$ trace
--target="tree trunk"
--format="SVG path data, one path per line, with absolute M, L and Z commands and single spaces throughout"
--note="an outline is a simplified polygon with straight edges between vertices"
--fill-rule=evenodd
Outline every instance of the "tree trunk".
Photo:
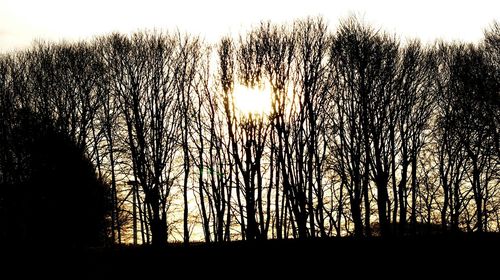
M 411 233 L 415 235 L 416 234 L 417 220 L 417 210 L 416 212 L 417 206 L 416 207 L 417 201 L 417 153 L 416 150 L 413 154 L 412 161 L 412 166 L 411 177 L 412 181 L 411 190 L 412 194 L 411 215 L 410 221 L 411 223 Z
M 407 182 L 407 176 L 409 163 L 408 160 L 408 156 L 407 152 L 405 148 L 403 148 L 401 174 L 401 179 L 398 188 L 398 197 L 400 209 L 399 226 L 399 234 L 405 234 L 407 222 L 407 211 L 406 204 L 407 186 L 406 188 Z
M 151 234 L 152 236 L 151 243 L 153 247 L 162 247 L 166 246 L 167 242 L 167 234 L 166 221 L 164 217 L 161 217 L 160 212 L 159 200 L 157 198 L 158 194 L 154 193 L 149 201 L 151 201 L 152 220 L 150 221 L 151 227 Z M 154 192 L 158 190 L 152 190 Z

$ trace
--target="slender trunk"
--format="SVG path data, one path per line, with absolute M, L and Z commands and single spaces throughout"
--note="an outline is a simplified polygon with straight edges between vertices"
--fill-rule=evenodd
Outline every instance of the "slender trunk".
M 133 185 L 132 183 L 132 191 L 131 189 L 133 199 L 132 206 L 132 212 L 133 230 L 133 244 L 136 245 L 137 245 L 137 202 L 137 198 L 135 188 L 136 190 L 136 184 L 135 181 Z
M 204 232 L 205 242 L 209 243 L 210 241 L 210 233 L 209 222 L 206 209 L 204 191 L 205 193 L 203 186 L 204 182 L 203 181 L 203 167 L 202 158 L 200 155 L 200 173 L 198 183 L 198 189 L 200 196 L 200 204 L 202 215 L 202 220 L 203 228 Z
M 251 177 L 250 172 L 247 172 L 245 180 L 245 190 L 246 204 L 247 228 L 246 227 L 247 240 L 251 241 L 257 239 L 258 235 L 258 227 L 256 219 L 256 211 L 254 187 L 254 183 Z
M 447 178 L 444 169 L 444 159 L 442 154 L 440 156 L 439 167 L 440 178 L 441 184 L 443 188 L 443 195 L 444 195 L 442 208 L 441 209 L 441 221 L 442 231 L 445 232 L 447 231 L 447 210 L 449 206 L 449 187 Z M 445 152 L 441 151 L 441 153 Z
M 365 211 L 365 230 L 366 236 L 371 236 L 371 220 L 370 222 L 371 213 L 369 197 L 369 189 L 371 154 L 370 135 L 370 131 L 371 125 L 369 119 L 368 102 L 368 93 L 365 87 L 365 80 L 364 69 L 361 69 L 360 78 L 360 85 L 361 119 L 361 125 L 363 140 L 363 145 L 365 157 L 363 175 L 363 186 L 362 190 L 364 195 Z
M 189 210 L 188 207 L 188 180 L 190 167 L 189 166 L 189 161 L 187 158 L 187 162 L 185 161 L 184 172 L 183 193 L 183 200 L 184 204 L 183 219 L 184 240 L 184 244 L 189 244 L 189 231 L 188 222 L 189 224 L 188 217 Z M 185 159 L 186 161 L 186 157 L 190 157 L 189 156 L 186 150 L 185 155 Z
M 257 178 L 257 206 L 259 218 L 259 222 L 258 224 L 260 228 L 259 230 L 260 234 L 259 238 L 266 239 L 265 220 L 264 216 L 263 199 L 263 182 L 261 170 L 260 165 L 260 161 L 256 161 L 258 162 L 254 164 L 255 166 L 255 170 Z
M 271 217 L 271 212 L 272 192 L 273 187 L 274 169 L 275 168 L 274 161 L 274 148 L 271 148 L 270 157 L 270 168 L 269 183 L 266 200 L 267 198 L 266 205 L 266 218 L 265 222 L 264 235 L 267 240 L 267 234 L 269 230 L 270 223 Z
M 395 149 L 396 151 L 395 142 L 395 135 L 394 128 L 395 127 L 391 126 L 390 133 L 390 137 L 391 159 L 391 174 L 393 198 L 394 205 L 393 209 L 392 218 L 392 222 L 395 224 L 397 221 L 398 209 L 400 201 L 398 201 L 398 191 L 396 178 L 396 154 Z M 400 224 L 401 222 L 401 215 L 400 217 Z M 402 143 L 403 146 L 406 143 Z M 400 188 L 399 192 L 402 192 Z M 396 227 L 394 227 L 394 230 L 396 230 Z M 399 193 L 399 194 L 401 197 L 401 194 Z M 401 141 L 404 142 L 404 140 Z
M 232 181 L 233 175 L 233 165 L 230 165 L 229 170 L 229 174 L 228 179 L 229 177 L 229 182 L 227 194 L 227 201 L 226 199 L 227 206 L 225 230 L 225 241 L 229 242 L 231 238 L 230 234 L 231 218 L 231 205 L 232 193 L 233 185 Z
M 276 166 L 275 179 L 276 180 L 275 185 L 275 218 L 276 236 L 279 241 L 283 238 L 282 231 L 281 214 L 283 209 L 280 205 L 280 193 L 279 189 L 280 183 L 280 164 L 273 161 L 270 163 Z M 280 143 L 279 146 L 281 146 Z M 280 149 L 280 147 L 277 148 Z
M 343 187 L 344 189 L 344 184 L 341 184 L 339 194 L 339 199 L 337 215 L 337 224 L 336 229 L 337 237 L 340 237 L 341 235 L 341 223 L 343 212 L 343 198 L 344 194 Z
M 308 197 L 307 201 L 308 207 L 309 220 L 310 232 L 311 237 L 314 238 L 316 234 L 315 231 L 315 225 L 314 212 L 315 214 L 313 199 L 314 199 L 313 194 L 314 185 L 313 174 L 313 156 L 316 151 L 315 138 L 315 134 L 316 132 L 311 129 L 311 139 L 309 144 L 307 164 L 307 179 Z M 310 118 L 311 127 L 314 127 L 315 120 Z
M 140 200 L 138 187 L 136 187 L 135 190 L 135 195 L 137 199 L 136 204 L 137 202 L 136 208 L 137 206 L 139 217 L 140 226 L 141 236 L 141 243 L 144 244 L 145 244 L 145 224 L 145 220 L 143 216 L 143 211 L 141 207 L 141 203 Z
M 189 139 L 188 138 L 188 110 L 185 106 L 186 101 L 184 99 L 184 94 L 182 94 L 183 116 L 183 125 L 184 125 L 182 137 L 183 151 L 184 156 L 183 165 L 184 172 L 183 189 L 183 201 L 184 205 L 183 214 L 183 240 L 185 245 L 189 244 L 189 224 L 188 217 L 189 213 L 188 192 L 188 184 L 190 169 L 190 159 L 188 143 Z
M 480 171 L 478 167 L 477 160 L 478 159 L 474 159 L 473 162 L 473 180 L 472 184 L 474 191 L 474 195 L 476 203 L 476 224 L 477 232 L 483 233 L 482 232 L 484 231 L 483 212 L 483 196 L 480 183 Z
M 284 239 L 288 239 L 287 226 L 287 222 L 288 204 L 288 199 L 286 199 L 286 192 L 283 192 L 283 196 L 281 201 L 281 205 L 282 211 L 281 210 L 282 216 L 281 222 L 283 230 L 283 237 Z
M 151 229 L 151 224 L 152 216 L 151 207 L 149 203 L 144 202 L 143 205 L 144 209 L 143 210 L 144 219 L 143 217 L 145 231 L 146 243 L 147 244 L 151 244 L 151 232 L 150 227 Z
M 409 165 L 408 159 L 408 155 L 406 149 L 407 148 L 403 148 L 402 158 L 401 177 L 398 189 L 399 193 L 398 192 L 398 197 L 400 209 L 400 213 L 399 224 L 400 234 L 404 234 L 406 230 L 407 220 L 407 215 L 406 200 L 407 192 L 406 187 L 407 183 L 408 163 Z
M 362 189 L 364 201 L 365 215 L 365 226 L 364 224 L 365 230 L 365 235 L 369 237 L 369 236 L 373 235 L 371 233 L 371 220 L 370 222 L 371 214 L 371 210 L 369 198 L 369 163 L 365 161 L 365 167 L 363 179 L 363 184 Z
M 387 189 L 387 180 L 386 176 L 383 172 L 379 171 L 379 174 L 375 177 L 375 182 L 377 189 L 377 201 L 379 220 L 380 228 L 380 232 L 382 236 L 388 236 L 390 233 L 389 225 L 387 217 L 387 196 L 388 198 Z
M 416 203 L 417 199 L 417 153 L 415 150 L 412 157 L 412 165 L 411 178 L 412 182 L 411 189 L 412 194 L 411 215 L 410 221 L 411 223 L 411 232 L 412 234 L 416 234 L 417 221 L 417 210 L 416 212 L 417 207 Z
M 459 231 L 459 220 L 461 203 L 460 192 L 460 185 L 458 180 L 454 179 L 453 183 L 452 181 L 453 187 L 453 200 L 450 207 L 453 207 L 452 211 L 449 212 L 451 212 L 452 222 L 452 231 L 457 232 Z
M 218 187 L 220 191 L 220 201 L 218 201 L 217 214 L 217 228 L 218 242 L 222 242 L 224 238 L 224 214 L 226 210 L 225 198 L 226 194 L 226 188 L 225 184 L 222 179 L 224 172 L 222 163 L 220 163 L 218 167 L 218 171 L 214 173 L 217 177 L 217 181 Z M 217 149 L 217 158 L 220 162 L 221 156 L 220 149 Z
M 241 192 L 240 187 L 241 189 L 241 183 L 239 177 L 239 172 L 237 167 L 236 170 L 236 175 L 235 173 L 236 181 L 236 185 L 237 193 L 236 191 L 237 200 L 240 216 L 240 227 L 242 236 L 242 240 L 246 240 L 247 239 L 246 234 L 246 229 L 243 206 L 241 199 Z
M 361 209 L 361 203 L 360 199 L 357 199 L 355 194 L 353 198 L 352 196 L 350 200 L 351 208 L 351 214 L 353 219 L 354 227 L 354 236 L 359 237 L 363 236 L 363 227 Z
M 252 146 L 253 144 L 251 140 L 248 140 L 249 136 L 247 130 L 247 140 L 244 146 L 245 158 L 245 168 L 246 169 L 242 170 L 244 182 L 244 193 L 246 201 L 245 207 L 246 211 L 247 222 L 247 226 L 246 230 L 247 240 L 255 240 L 257 237 L 257 229 L 256 212 L 255 189 L 255 184 L 254 177 L 256 173 L 256 167 L 252 161 Z

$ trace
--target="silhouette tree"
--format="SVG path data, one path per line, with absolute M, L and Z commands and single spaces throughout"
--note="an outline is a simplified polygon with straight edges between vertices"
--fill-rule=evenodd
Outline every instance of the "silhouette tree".
M 370 207 L 368 197 L 370 177 L 372 177 L 377 190 L 377 202 L 378 216 L 382 234 L 387 234 L 389 221 L 388 210 L 389 203 L 388 190 L 391 163 L 390 150 L 391 132 L 395 125 L 395 119 L 393 115 L 395 111 L 393 91 L 394 85 L 393 81 L 396 73 L 396 58 L 398 51 L 398 43 L 388 35 L 377 33 L 369 27 L 362 24 L 355 18 L 350 18 L 340 24 L 334 44 L 333 55 L 337 61 L 340 82 L 345 85 L 346 89 L 340 88 L 348 91 L 348 98 L 352 98 L 360 104 L 359 112 L 351 109 L 353 114 L 359 114 L 361 118 L 359 122 L 351 118 L 351 131 L 360 130 L 362 135 L 363 171 L 361 189 L 363 193 L 365 202 L 365 227 L 369 226 L 369 219 Z M 357 231 L 359 235 L 359 197 L 360 193 L 357 181 L 350 190 L 356 191 L 352 195 L 353 199 L 351 206 L 356 217 Z M 353 172 L 359 174 L 359 156 L 355 156 L 352 163 L 354 168 Z M 369 228 L 366 232 L 369 236 Z
M 210 60 L 211 51 L 207 48 L 203 52 L 200 64 L 200 70 L 196 79 L 195 94 L 193 98 L 192 140 L 196 153 L 193 157 L 193 161 L 196 166 L 198 183 L 197 193 L 199 197 L 199 210 L 201 214 L 201 221 L 205 242 L 219 242 L 230 239 L 229 235 L 231 195 L 232 191 L 231 184 L 233 168 L 231 164 L 228 171 L 226 156 L 230 157 L 229 153 L 225 156 L 228 147 L 223 138 L 224 118 L 219 112 L 222 102 L 221 96 L 216 94 L 217 90 L 211 83 L 212 79 L 211 75 Z
M 199 39 L 186 36 L 184 39 L 179 36 L 177 39 L 178 44 L 177 48 L 179 49 L 175 64 L 174 73 L 175 89 L 177 93 L 178 110 L 181 112 L 181 121 L 180 128 L 182 131 L 182 136 L 183 166 L 183 171 L 184 175 L 183 182 L 183 232 L 183 238 L 185 244 L 189 243 L 189 213 L 188 192 L 189 178 L 191 167 L 192 156 L 190 149 L 192 141 L 191 132 L 194 112 L 192 95 L 194 95 L 195 89 L 195 81 L 197 73 L 199 61 L 202 54 Z
M 236 77 L 244 86 L 252 88 L 263 86 L 261 73 L 262 69 L 262 51 L 259 47 L 255 34 L 251 33 L 246 38 L 242 38 L 238 49 L 233 49 L 231 40 L 223 40 L 219 48 L 220 59 L 219 70 L 224 97 L 223 102 L 226 118 L 228 135 L 231 142 L 232 153 L 236 165 L 241 173 L 243 183 L 237 189 L 242 193 L 245 200 L 244 208 L 246 219 L 240 221 L 247 240 L 254 240 L 258 238 L 266 238 L 267 234 L 264 229 L 262 201 L 263 173 L 261 164 L 269 129 L 269 125 L 265 116 L 257 114 L 237 111 L 234 102 L 234 81 Z M 243 219 L 243 205 L 239 202 L 241 214 Z
M 426 141 L 431 115 L 434 109 L 434 100 L 432 79 L 434 75 L 435 65 L 435 56 L 433 51 L 424 49 L 418 41 L 410 41 L 400 52 L 400 57 L 394 95 L 396 95 L 396 126 L 392 127 L 391 133 L 393 141 L 391 145 L 392 168 L 392 179 L 394 202 L 393 222 L 397 222 L 398 205 L 399 203 L 399 232 L 403 234 L 406 230 L 407 218 L 407 211 L 410 210 L 410 222 L 414 231 L 417 221 L 417 187 L 418 183 L 417 174 L 419 153 Z M 396 165 L 398 158 L 400 169 L 399 183 L 396 180 Z M 409 167 L 411 167 L 411 189 L 407 188 Z M 407 199 L 411 192 L 411 198 L 410 203 Z
M 2 168 L 1 173 L 12 179 L 0 181 L 1 196 L 0 217 L 2 224 L 1 242 L 5 244 L 36 245 L 62 247 L 102 246 L 106 240 L 108 234 L 106 225 L 108 201 L 108 191 L 107 186 L 97 178 L 91 163 L 84 155 L 82 150 L 64 133 L 55 128 L 53 124 L 45 122 L 35 114 L 26 110 L 14 111 L 14 123 L 12 123 L 7 148 L 3 151 L 11 154 L 15 160 L 12 171 Z
M 276 237 L 280 239 L 288 237 L 287 224 L 287 213 L 292 211 L 287 211 L 290 206 L 289 200 L 292 196 L 291 179 L 289 175 L 291 166 L 287 165 L 287 157 L 290 156 L 290 137 L 289 133 L 293 111 L 293 97 L 289 94 L 291 88 L 295 46 L 295 39 L 293 33 L 285 27 L 274 26 L 269 23 L 262 23 L 260 27 L 256 32 L 263 50 L 263 70 L 270 85 L 271 89 L 271 107 L 270 120 L 272 128 L 270 135 L 270 143 L 271 147 L 270 156 L 270 181 L 273 181 L 275 195 L 274 200 L 274 214 Z
M 431 231 L 438 222 L 444 231 L 498 231 L 500 227 L 499 157 L 500 153 L 499 77 L 499 24 L 495 21 L 484 31 L 484 40 L 475 45 L 456 42 L 425 45 L 414 39 L 400 43 L 396 37 L 375 29 L 353 16 L 341 21 L 335 32 L 330 32 L 323 18 L 308 18 L 281 25 L 263 22 L 235 40 L 226 36 L 213 48 L 196 37 L 153 31 L 138 32 L 129 36 L 113 33 L 88 42 L 59 43 L 37 42 L 26 50 L 0 56 L 0 217 L 10 226 L 1 229 L 2 239 L 16 238 L 20 242 L 59 242 L 69 244 L 97 244 L 103 240 L 96 232 L 103 224 L 97 221 L 108 208 L 91 202 L 103 198 L 109 207 L 110 242 L 138 242 L 162 246 L 171 238 L 190 242 L 194 231 L 200 230 L 206 242 L 220 242 L 240 238 L 246 240 L 326 237 L 336 235 L 371 236 L 373 226 L 376 234 L 421 234 L 423 224 Z M 239 112 L 234 100 L 239 86 L 271 90 L 270 112 L 263 114 Z M 63 215 L 54 204 L 55 198 L 61 199 L 61 207 L 79 206 L 87 212 L 72 210 Z M 66 224 L 52 219 L 41 223 L 41 214 L 64 218 Z M 87 239 L 77 229 L 76 219 L 89 230 Z M 75 205 L 69 205 L 65 195 L 74 196 Z M 59 237 L 64 224 L 70 234 Z
M 498 96 L 498 82 L 492 74 L 496 71 L 486 62 L 483 50 L 472 45 L 456 44 L 457 45 L 442 46 L 441 55 L 439 87 L 438 138 L 439 165 L 441 181 L 444 193 L 444 200 L 441 217 L 444 228 L 448 223 L 448 214 L 450 218 L 450 228 L 456 232 L 463 223 L 471 230 L 483 231 L 487 224 L 485 217 L 490 199 L 496 184 L 493 179 L 497 168 L 495 161 L 496 156 L 492 149 L 495 145 L 495 117 L 498 107 L 495 108 L 495 95 Z M 468 206 L 471 199 L 475 204 L 474 214 L 475 218 L 475 225 L 471 226 L 471 219 L 460 220 L 462 212 L 468 213 L 470 210 Z
M 473 229 L 482 232 L 487 228 L 487 211 L 493 185 L 489 182 L 494 178 L 495 162 L 495 154 L 492 148 L 498 139 L 495 139 L 495 114 L 498 114 L 498 105 L 493 103 L 498 99 L 498 80 L 490 73 L 495 73 L 495 69 L 488 64 L 483 50 L 474 46 L 458 46 L 457 52 L 454 57 L 455 61 L 452 66 L 450 78 L 454 94 L 458 95 L 454 112 L 457 116 L 457 125 L 462 134 L 459 139 L 460 143 L 463 147 L 467 163 L 467 178 L 470 183 L 474 202 L 476 207 L 475 212 L 476 220 Z
M 329 99 L 330 83 L 326 81 L 328 72 L 325 63 L 326 54 L 331 40 L 327 33 L 327 26 L 322 18 L 317 18 L 296 22 L 295 32 L 297 37 L 296 54 L 297 88 L 299 92 L 299 124 L 297 142 L 299 163 L 303 166 L 297 167 L 301 173 L 298 177 L 303 179 L 302 185 L 306 191 L 307 217 L 309 224 L 309 237 L 316 237 L 316 219 L 319 232 L 322 237 L 326 236 L 324 208 L 323 202 L 324 198 L 323 184 L 322 179 L 324 175 L 326 159 L 326 134 L 331 132 L 324 129 L 328 113 L 332 113 L 329 109 Z
M 180 113 L 176 108 L 175 83 L 176 46 L 175 38 L 169 35 L 140 33 L 136 33 L 131 39 L 118 35 L 110 37 L 109 46 L 112 53 L 111 65 L 114 90 L 120 101 L 120 109 L 126 123 L 128 138 L 127 144 L 133 165 L 133 174 L 144 192 L 146 205 L 145 210 L 154 246 L 161 246 L 167 243 L 167 200 L 174 182 L 179 175 L 173 169 L 173 163 L 179 146 L 177 140 L 180 134 L 178 117 Z
M 101 177 L 109 182 L 111 186 L 112 209 L 111 216 L 111 235 L 113 242 L 122 243 L 122 231 L 121 229 L 123 225 L 120 221 L 120 217 L 123 210 L 118 206 L 121 204 L 118 195 L 119 190 L 117 177 L 119 173 L 118 161 L 125 156 L 124 147 L 119 147 L 119 138 L 123 136 L 124 124 L 120 121 L 118 97 L 113 94 L 110 74 L 111 70 L 104 66 L 109 62 L 109 58 L 106 53 L 105 42 L 100 38 L 94 44 L 96 55 L 102 66 L 98 73 L 100 73 L 96 82 L 97 107 L 95 112 L 94 121 L 92 125 L 92 131 L 96 166 Z

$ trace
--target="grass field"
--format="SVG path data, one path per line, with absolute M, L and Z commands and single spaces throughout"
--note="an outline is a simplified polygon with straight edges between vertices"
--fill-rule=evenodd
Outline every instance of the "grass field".
M 455 236 L 443 236 L 395 238 L 390 239 L 374 238 L 367 239 L 343 238 L 304 240 L 273 240 L 249 242 L 238 241 L 220 244 L 194 243 L 188 246 L 181 244 L 170 244 L 160 249 L 144 246 L 117 246 L 110 248 L 94 248 L 82 250 L 52 250 L 48 248 L 24 249 L 11 252 L 7 268 L 13 270 L 12 278 L 0 277 L 2 279 L 180 279 L 195 279 L 201 277 L 205 279 L 264 279 L 269 277 L 279 279 L 344 279 L 351 274 L 347 279 L 356 279 L 363 275 L 376 279 L 385 279 L 385 276 L 393 276 L 399 279 L 422 277 L 432 277 L 441 276 L 447 279 L 453 275 L 460 276 L 471 275 L 475 279 L 482 279 L 481 275 L 497 274 L 497 268 L 500 263 L 500 234 L 463 234 Z

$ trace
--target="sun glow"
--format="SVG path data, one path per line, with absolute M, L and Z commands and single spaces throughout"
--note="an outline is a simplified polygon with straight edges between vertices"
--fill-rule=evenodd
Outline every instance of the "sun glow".
M 242 115 L 268 115 L 271 111 L 271 94 L 270 90 L 268 86 L 262 86 L 254 88 L 247 87 L 242 85 L 236 85 L 234 91 L 233 96 L 234 100 L 235 108 L 238 113 Z

